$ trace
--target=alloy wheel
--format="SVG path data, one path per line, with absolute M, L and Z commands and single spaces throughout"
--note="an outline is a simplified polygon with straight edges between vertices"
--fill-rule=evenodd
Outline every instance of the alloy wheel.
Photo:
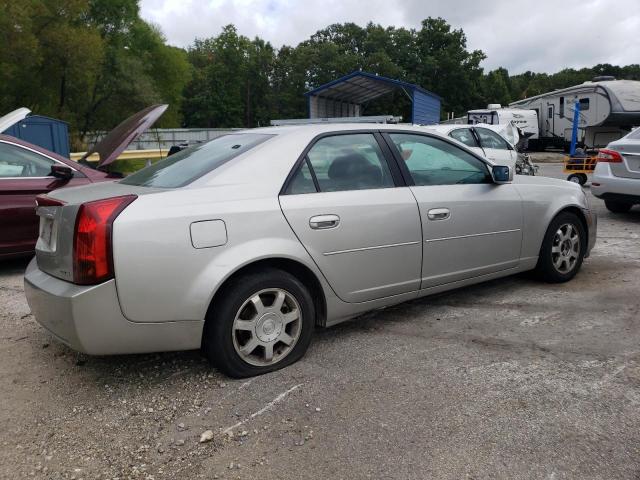
M 284 289 L 274 288 L 259 291 L 244 302 L 236 314 L 232 328 L 233 345 L 237 354 L 246 362 L 255 366 L 265 366 L 277 363 L 287 356 L 294 348 L 300 336 L 302 328 L 302 312 L 298 302 L 293 295 Z
M 557 271 L 563 274 L 571 272 L 575 267 L 579 257 L 581 245 L 580 244 L 580 238 L 578 229 L 572 224 L 566 223 L 559 227 L 554 236 L 551 251 L 552 261 L 554 266 Z

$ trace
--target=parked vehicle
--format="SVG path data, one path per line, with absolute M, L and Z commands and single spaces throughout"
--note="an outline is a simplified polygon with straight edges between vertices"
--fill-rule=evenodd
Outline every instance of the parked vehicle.
M 478 126 L 446 124 L 424 126 L 424 128 L 452 138 L 462 143 L 471 149 L 476 153 L 485 157 L 495 163 L 503 165 L 508 165 L 515 169 L 518 155 L 514 145 L 507 141 L 503 136 L 486 125 Z
M 517 155 L 515 165 L 515 173 L 521 175 L 536 175 L 540 167 L 532 162 L 531 157 L 526 151 L 530 135 L 525 133 L 513 123 L 508 124 L 499 124 L 495 125 L 483 124 L 476 124 L 476 128 L 483 127 L 494 131 L 503 137 L 513 148 Z
M 581 188 L 573 183 L 542 177 L 513 176 L 512 167 L 495 165 L 457 141 L 417 126 L 355 124 L 315 125 L 261 128 L 233 133 L 177 153 L 118 182 L 59 190 L 39 199 L 38 215 L 43 219 L 35 257 L 25 272 L 25 294 L 36 320 L 71 348 L 91 354 L 118 354 L 201 348 L 213 364 L 231 376 L 240 377 L 265 373 L 293 363 L 304 355 L 316 325 L 330 326 L 367 311 L 428 295 L 532 269 L 546 282 L 563 282 L 572 279 L 595 243 L 596 219 Z
M 550 92 L 511 103 L 509 106 L 514 109 L 534 110 L 537 114 L 539 125 L 539 137 L 530 140 L 530 147 L 541 149 L 552 146 L 568 150 L 572 135 L 574 104 L 579 101 L 580 107 L 579 134 L 578 139 L 580 145 L 587 148 L 603 147 L 627 134 L 633 126 L 640 125 L 640 81 L 616 80 L 612 77 L 596 77 L 590 82 Z
M 109 166 L 127 146 L 132 141 L 153 123 L 166 109 L 168 105 L 155 105 L 137 113 L 123 122 L 86 154 L 82 162 L 76 162 L 40 147 L 10 136 L 0 135 L 0 259 L 33 254 L 38 236 L 39 219 L 36 215 L 36 196 L 56 189 L 106 181 L 112 181 L 120 177 L 117 173 L 109 171 Z M 0 119 L 0 132 L 25 118 L 31 112 L 23 107 Z M 86 162 L 86 158 L 95 153 L 100 156 L 97 168 Z
M 499 104 L 489 104 L 486 109 L 468 110 L 466 123 L 472 125 L 479 124 L 502 125 L 512 124 L 520 128 L 529 139 L 536 141 L 539 137 L 539 128 L 538 115 L 535 110 L 527 110 L 523 108 L 504 108 Z
M 624 213 L 629 211 L 633 205 L 640 204 L 640 128 L 633 131 L 621 139 L 607 145 L 606 149 L 601 149 L 598 154 L 594 173 L 592 178 L 591 191 L 596 197 L 603 199 L 608 210 L 615 213 Z

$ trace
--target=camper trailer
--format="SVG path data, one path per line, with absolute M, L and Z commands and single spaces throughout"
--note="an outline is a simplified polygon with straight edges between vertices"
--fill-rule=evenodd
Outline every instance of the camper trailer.
M 592 81 L 521 100 L 510 104 L 511 109 L 535 110 L 538 118 L 539 137 L 529 142 L 529 147 L 543 149 L 549 146 L 567 149 L 571 141 L 574 113 L 576 102 L 580 106 L 577 144 L 589 148 L 604 147 L 610 142 L 618 139 L 627 134 L 632 127 L 640 125 L 640 81 L 616 80 L 612 77 L 596 77 Z
M 522 130 L 528 136 L 529 141 L 538 139 L 539 132 L 537 112 L 531 110 L 508 108 L 502 108 L 500 104 L 489 104 L 486 109 L 469 110 L 467 116 L 467 124 L 479 124 L 502 125 L 513 124 Z

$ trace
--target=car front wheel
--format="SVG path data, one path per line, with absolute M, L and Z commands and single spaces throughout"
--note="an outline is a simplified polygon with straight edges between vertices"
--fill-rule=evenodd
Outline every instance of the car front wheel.
M 551 221 L 545 235 L 539 256 L 536 272 L 542 280 L 552 283 L 557 283 L 569 281 L 576 275 L 582 264 L 585 252 L 587 241 L 586 231 L 577 215 L 570 212 L 562 212 Z
M 215 302 L 207 316 L 203 337 L 204 353 L 214 365 L 229 376 L 239 378 L 264 374 L 290 365 L 302 357 L 309 346 L 315 325 L 315 311 L 313 301 L 306 287 L 293 275 L 277 269 L 270 269 L 245 275 L 231 281 L 217 296 L 220 300 Z

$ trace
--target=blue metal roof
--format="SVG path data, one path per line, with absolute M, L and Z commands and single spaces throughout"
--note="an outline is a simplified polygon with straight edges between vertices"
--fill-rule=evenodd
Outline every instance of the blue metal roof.
M 356 71 L 305 93 L 307 97 L 310 118 L 318 118 L 348 116 L 360 116 L 361 106 L 367 102 L 398 89 L 404 90 L 410 98 L 412 102 L 411 123 L 422 124 L 432 124 L 440 121 L 441 97 L 417 85 L 361 71 Z
M 414 91 L 418 91 L 422 93 L 433 97 L 441 101 L 441 97 L 417 85 L 402 81 L 362 71 L 356 71 L 327 83 L 305 93 L 306 96 L 317 96 L 356 103 L 362 103 L 373 99 L 390 92 L 397 88 L 402 88 Z

